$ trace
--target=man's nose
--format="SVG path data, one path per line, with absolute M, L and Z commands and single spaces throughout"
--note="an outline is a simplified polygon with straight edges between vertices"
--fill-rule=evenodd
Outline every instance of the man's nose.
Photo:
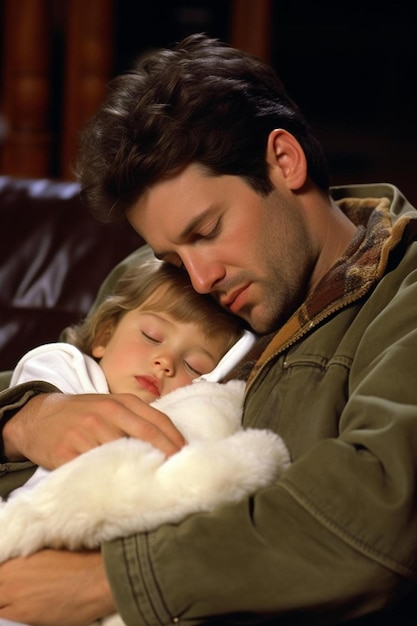
M 196 255 L 198 254 L 190 255 L 182 258 L 183 264 L 189 276 L 194 289 L 200 294 L 211 293 L 224 276 L 224 271 L 221 265 L 203 254 Z

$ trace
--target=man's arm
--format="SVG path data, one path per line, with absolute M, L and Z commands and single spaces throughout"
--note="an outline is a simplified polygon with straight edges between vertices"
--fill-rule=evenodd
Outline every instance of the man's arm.
M 205 624 L 217 617 L 222 624 L 239 624 L 239 614 L 250 623 L 310 625 L 312 616 L 332 624 L 341 623 L 370 611 L 382 610 L 396 595 L 400 596 L 413 588 L 413 584 L 362 554 L 328 530 L 279 487 L 271 487 L 258 493 L 255 498 L 220 509 L 211 514 L 193 516 L 179 525 L 166 525 L 151 533 L 144 533 L 104 544 L 103 555 L 112 591 L 125 623 L 146 626 L 173 623 L 176 617 L 180 623 Z
M 66 395 L 59 393 L 44 393 L 31 398 L 17 413 L 6 422 L 3 428 L 3 452 L 5 457 L 14 461 L 27 459 L 48 469 L 55 468 L 87 450 L 124 436 L 130 436 L 147 441 L 169 456 L 178 451 L 184 444 L 184 440 L 167 416 L 130 394 L 108 395 L 93 394 L 81 395 Z
M 115 612 L 115 607 L 104 570 L 102 558 L 99 552 L 68 552 L 45 550 L 24 559 L 14 559 L 0 566 L 0 624 L 2 618 L 42 626 L 84 626 L 99 618 Z
M 36 384 L 21 385 L 0 394 L 3 424 L 3 454 L 12 461 L 2 464 L 3 474 L 0 481 L 6 483 L 13 469 L 23 468 L 27 470 L 25 459 L 30 459 L 35 463 L 51 469 L 98 445 L 127 435 L 148 441 L 169 455 L 179 450 L 185 442 L 166 415 L 149 406 L 130 394 L 116 396 L 95 394 L 66 396 L 60 393 L 35 393 L 41 390 Z M 0 565 L 0 617 L 41 626 L 82 626 L 115 611 L 114 604 L 100 553 L 90 552 L 72 552 L 45 550 L 24 559 L 14 559 Z M 49 388 L 41 386 L 43 391 Z

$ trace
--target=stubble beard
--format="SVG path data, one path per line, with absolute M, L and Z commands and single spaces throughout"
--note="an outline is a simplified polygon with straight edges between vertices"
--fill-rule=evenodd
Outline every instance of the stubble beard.
M 307 230 L 304 224 L 299 222 L 290 230 L 292 236 L 287 239 L 291 242 L 287 247 L 288 255 L 282 254 L 277 258 L 275 246 L 271 244 L 265 248 L 263 255 L 265 262 L 269 261 L 270 274 L 264 280 L 259 282 L 261 296 L 258 300 L 259 304 L 246 313 L 245 318 L 257 333 L 264 334 L 275 332 L 289 320 L 304 302 L 308 293 L 310 278 L 316 262 L 313 248 L 308 236 Z

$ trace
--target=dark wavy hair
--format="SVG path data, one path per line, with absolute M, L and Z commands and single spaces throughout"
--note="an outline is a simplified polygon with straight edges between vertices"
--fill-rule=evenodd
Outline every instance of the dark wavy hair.
M 255 57 L 202 34 L 194 34 L 171 49 L 163 49 L 148 55 L 131 71 L 112 80 L 109 84 L 107 96 L 103 104 L 81 135 L 81 146 L 75 168 L 82 187 L 82 194 L 94 215 L 101 221 L 119 220 L 148 187 L 193 163 L 198 163 L 211 175 L 235 175 L 243 178 L 259 193 L 266 195 L 272 190 L 266 162 L 266 146 L 269 133 L 276 128 L 282 128 L 293 134 L 302 146 L 307 159 L 309 177 L 325 191 L 329 185 L 327 167 L 322 149 L 296 104 L 290 98 L 281 82 L 271 67 Z

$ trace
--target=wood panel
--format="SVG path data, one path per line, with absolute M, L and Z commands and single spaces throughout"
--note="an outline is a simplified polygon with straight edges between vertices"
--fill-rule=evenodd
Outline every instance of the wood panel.
M 231 44 L 236 47 L 251 53 L 266 61 L 270 62 L 271 52 L 271 40 L 272 0 L 232 0 L 231 30 Z
M 61 157 L 61 176 L 67 179 L 72 177 L 71 164 L 77 152 L 78 146 L 78 133 L 102 102 L 113 67 L 113 42 L 114 38 L 113 27 L 113 0 L 67 0 L 67 20 L 65 66 L 66 70 L 64 94 L 64 110 Z
M 1 0 L 3 8 L 3 70 L 2 85 L 4 117 L 8 130 L 0 158 L 2 174 L 25 177 L 56 177 L 64 179 L 73 179 L 72 162 L 78 150 L 78 134 L 103 100 L 108 81 L 113 72 L 115 35 L 114 0 Z M 230 38 L 232 45 L 248 51 L 266 60 L 270 60 L 272 0 L 232 0 Z M 56 40 L 60 41 L 57 54 Z M 158 27 L 149 23 L 149 29 Z M 143 14 L 146 20 L 146 6 Z
M 6 139 L 2 149 L 1 168 L 3 174 L 25 177 L 49 177 L 53 175 L 63 179 L 72 179 L 71 162 L 76 154 L 78 133 L 101 102 L 112 71 L 113 51 L 113 0 L 5 0 L 4 10 L 3 87 L 4 100 L 3 107 L 6 126 Z M 56 48 L 53 44 L 57 38 L 63 41 L 61 58 L 55 59 Z M 58 121 L 58 128 L 52 126 L 52 104 L 55 108 L 53 113 Z M 58 59 L 60 66 L 55 67 Z
M 51 63 L 51 26 L 48 0 L 6 0 L 4 7 L 4 22 L 6 26 L 4 34 L 3 100 L 3 109 L 7 132 L 2 154 L 2 169 L 4 173 L 20 176 L 42 176 L 49 171 L 52 140 L 50 125 L 51 87 L 50 75 Z

